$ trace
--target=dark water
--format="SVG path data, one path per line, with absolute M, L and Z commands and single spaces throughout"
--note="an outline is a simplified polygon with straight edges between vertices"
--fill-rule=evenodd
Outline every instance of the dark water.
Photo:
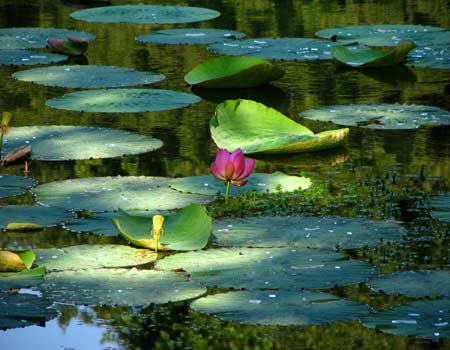
M 32 161 L 29 174 L 42 183 L 69 178 L 120 175 L 154 175 L 175 177 L 206 174 L 217 149 L 210 137 L 208 124 L 217 103 L 229 98 L 248 98 L 264 103 L 297 120 L 300 111 L 327 104 L 368 103 L 391 103 L 428 104 L 450 110 L 450 71 L 406 68 L 368 72 L 338 69 L 330 62 L 279 62 L 287 74 L 269 87 L 235 92 L 202 94 L 202 102 L 184 109 L 157 113 L 109 114 L 82 113 L 54 110 L 43 106 L 46 100 L 71 90 L 60 88 L 49 88 L 14 80 L 9 76 L 20 68 L 0 66 L 0 110 L 14 112 L 13 126 L 38 125 L 81 125 L 117 128 L 154 136 L 164 141 L 164 147 L 149 154 L 110 159 L 58 162 Z M 185 25 L 161 26 L 118 24 L 92 24 L 71 20 L 68 14 L 81 7 L 77 2 L 49 0 L 36 1 L 16 0 L 0 0 L 0 27 L 32 26 L 69 28 L 94 33 L 97 37 L 85 55 L 88 64 L 123 66 L 163 73 L 167 78 L 153 87 L 189 91 L 183 79 L 184 74 L 199 63 L 214 55 L 201 46 L 154 45 L 135 42 L 134 37 L 157 29 L 179 27 L 225 28 L 244 32 L 249 37 L 313 37 L 315 31 L 339 25 L 373 24 L 384 23 L 433 25 L 450 28 L 450 2 L 442 0 L 354 1 L 223 0 L 207 1 L 112 1 L 113 4 L 136 3 L 186 5 L 212 8 L 221 12 L 222 16 L 210 21 Z M 450 341 L 430 341 L 382 334 L 362 327 L 357 321 L 324 326 L 302 327 L 258 327 L 226 322 L 190 311 L 187 302 L 138 310 L 108 307 L 84 308 L 60 306 L 61 316 L 42 327 L 35 326 L 0 332 L 0 349 L 284 349 L 450 349 Z M 257 165 L 257 171 L 281 170 L 294 175 L 303 171 L 322 184 L 338 186 L 341 191 L 350 193 L 359 190 L 353 188 L 358 181 L 397 176 L 407 188 L 399 188 L 404 193 L 418 189 L 426 194 L 434 194 L 447 187 L 450 176 L 450 127 L 438 127 L 404 131 L 381 131 L 352 129 L 344 149 L 322 154 L 293 156 L 260 160 Z M 384 271 L 395 271 L 406 265 L 416 267 L 449 267 L 449 235 L 438 238 L 428 231 L 424 243 L 412 243 L 387 256 L 375 258 Z M 34 234 L 0 234 L 0 246 L 61 247 L 84 243 L 110 242 L 111 239 L 71 234 L 58 228 Z M 400 301 L 371 293 L 362 286 L 333 291 L 381 308 Z M 384 212 L 367 209 L 367 217 L 400 219 L 407 225 L 414 217 L 407 194 L 398 199 L 395 210 Z M 373 198 L 361 195 L 355 206 L 343 205 L 325 213 L 360 216 L 366 209 L 364 201 Z M 334 126 L 301 120 L 316 132 Z M 32 202 L 32 198 L 25 196 L 10 201 L 14 203 Z M 22 167 L 8 168 L 7 173 L 22 174 Z M 356 256 L 361 252 L 349 252 Z

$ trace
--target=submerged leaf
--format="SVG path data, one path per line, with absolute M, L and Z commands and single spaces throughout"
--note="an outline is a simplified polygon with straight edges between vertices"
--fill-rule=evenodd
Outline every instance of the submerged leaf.
M 36 184 L 36 180 L 28 177 L 23 177 L 14 175 L 0 174 L 0 198 L 16 196 L 24 193 L 30 188 Z
M 0 207 L 0 229 L 4 229 L 18 231 L 18 230 L 41 229 L 44 227 L 55 226 L 69 219 L 73 218 L 73 214 L 61 209 L 43 206 L 25 205 L 10 205 L 8 206 Z
M 4 291 L 21 288 L 26 288 L 37 285 L 43 281 L 43 278 L 46 273 L 46 268 L 43 266 L 30 269 L 25 269 L 19 272 L 4 272 L 0 273 L 0 291 Z
M 209 44 L 217 42 L 226 42 L 231 41 L 245 37 L 245 34 L 237 31 L 212 28 L 177 28 L 175 29 L 157 30 L 148 34 L 140 35 L 135 38 L 138 41 L 146 43 L 165 44 L 186 44 L 190 45 L 197 44 Z

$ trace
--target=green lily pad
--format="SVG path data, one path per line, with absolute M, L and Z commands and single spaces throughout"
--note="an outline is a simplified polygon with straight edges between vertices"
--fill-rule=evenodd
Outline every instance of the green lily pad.
M 450 296 L 450 271 L 446 270 L 420 270 L 418 271 L 406 271 L 383 275 L 369 281 L 369 285 L 372 289 L 380 291 L 387 294 L 396 294 L 413 297 Z
M 30 188 L 36 184 L 36 180 L 32 179 L 33 178 L 24 177 L 13 175 L 0 174 L 0 198 L 10 197 L 22 194 L 26 192 Z
M 210 122 L 210 129 L 211 135 L 218 147 L 232 150 L 240 148 L 247 154 L 273 154 L 294 153 L 323 150 L 341 145 L 348 133 L 349 129 L 330 130 L 315 134 L 312 131 L 275 110 L 260 103 L 249 100 L 229 100 L 218 105 L 214 116 Z
M 369 313 L 369 309 L 367 305 L 352 301 L 344 300 L 330 294 L 317 292 L 299 291 L 278 291 L 274 292 L 264 291 L 238 291 L 212 295 L 198 299 L 191 304 L 192 309 L 204 313 L 211 314 L 223 320 L 249 324 L 268 325 L 297 325 L 301 326 L 312 325 L 318 325 L 352 320 Z
M 417 46 L 411 42 L 402 42 L 394 48 L 389 47 L 385 48 L 372 48 L 365 46 L 337 46 L 333 48 L 332 53 L 334 59 L 343 64 L 351 67 L 364 68 L 371 68 L 391 66 L 401 64 L 412 49 Z
M 54 272 L 47 275 L 44 283 L 38 286 L 39 290 L 43 292 L 50 300 L 60 303 L 82 305 L 107 305 L 130 306 L 143 306 L 151 304 L 160 304 L 196 298 L 206 293 L 206 289 L 192 282 L 186 280 L 183 276 L 176 273 L 150 270 L 139 270 L 134 269 L 98 269 L 74 271 Z
M 348 105 L 342 105 L 324 106 L 299 113 L 301 117 L 318 121 L 331 122 L 341 125 L 350 126 L 356 126 L 373 129 L 414 129 L 423 126 L 450 125 L 450 112 L 436 107 L 417 105 L 385 104 L 350 104 Z
M 158 73 L 138 71 L 130 68 L 111 66 L 81 65 L 65 65 L 63 66 L 54 66 L 24 70 L 15 73 L 11 76 L 17 80 L 31 82 L 47 86 L 52 86 L 74 88 L 95 88 L 122 87 L 138 85 L 148 85 L 165 79 L 164 75 Z
M 53 182 L 37 186 L 34 191 L 39 201 L 48 205 L 74 210 L 111 211 L 120 209 L 127 210 L 164 210 L 181 208 L 194 203 L 204 203 L 213 199 L 213 197 L 195 194 L 184 194 L 169 188 L 167 183 L 172 179 L 161 177 L 139 177 L 135 176 L 119 177 L 102 177 L 71 179 Z
M 363 317 L 362 322 L 364 326 L 376 329 L 382 332 L 398 335 L 429 339 L 450 338 L 450 299 L 440 300 L 418 301 L 396 306 L 392 308 L 373 313 L 366 317 Z
M 450 31 L 448 32 L 439 32 L 439 36 L 445 37 L 447 41 L 447 44 L 442 44 L 426 45 L 420 46 L 413 50 L 409 55 L 405 63 L 408 66 L 425 68 L 442 69 L 450 70 L 450 39 L 448 39 L 450 35 Z
M 146 5 L 130 5 L 110 6 L 90 8 L 73 12 L 69 15 L 75 19 L 90 22 L 113 23 L 158 24 L 187 23 L 209 20 L 218 17 L 220 13 L 211 9 L 194 7 L 180 6 L 168 6 Z
M 18 49 L 41 48 L 45 48 L 47 45 L 47 39 L 52 37 L 56 38 L 67 39 L 68 36 L 74 36 L 89 41 L 95 40 L 95 36 L 89 33 L 65 29 L 55 28 L 46 28 L 25 27 L 21 28 L 0 28 L 0 49 Z
M 163 270 L 177 270 L 181 269 L 187 272 L 193 280 L 208 286 L 215 286 L 220 288 L 275 289 L 318 289 L 331 288 L 337 285 L 348 285 L 358 283 L 366 280 L 377 273 L 377 268 L 365 262 L 350 260 L 340 253 L 310 249 L 297 249 L 275 248 L 268 249 L 246 248 L 223 248 L 183 253 L 169 256 L 157 262 L 156 267 Z
M 0 65 L 27 65 L 44 64 L 55 63 L 63 61 L 69 57 L 63 55 L 34 51 L 15 49 L 9 49 L 7 50 L 0 50 Z
M 46 106 L 53 108 L 75 111 L 88 112 L 119 113 L 144 112 L 151 112 L 168 110 L 182 108 L 200 101 L 200 98 L 195 95 L 187 93 L 169 90 L 157 89 L 100 89 L 98 90 L 91 90 L 69 93 L 62 96 L 51 99 L 46 102 Z
M 56 161 L 57 160 L 87 159 L 117 157 L 125 155 L 137 154 L 149 152 L 162 147 L 162 142 L 152 137 L 115 129 L 73 126 L 28 126 L 26 127 L 16 127 L 10 128 L 8 134 L 5 135 L 4 154 L 5 154 L 21 146 L 28 144 L 32 145 L 31 159 Z
M 138 41 L 146 43 L 163 44 L 187 44 L 191 45 L 198 44 L 210 44 L 218 42 L 228 42 L 245 37 L 245 34 L 241 32 L 231 30 L 210 28 L 179 28 L 175 29 L 170 29 L 154 31 L 148 34 L 140 35 L 135 38 Z
M 109 268 L 128 267 L 146 264 L 156 260 L 157 254 L 145 249 L 138 249 L 123 245 L 106 244 L 100 245 L 81 245 L 62 248 L 34 249 L 37 257 L 36 262 L 40 265 L 45 265 L 48 271 L 57 270 L 73 270 L 90 269 Z
M 270 60 L 288 60 L 299 61 L 322 60 L 328 60 L 332 58 L 331 53 L 331 48 L 339 44 L 324 40 L 304 38 L 258 38 L 256 39 L 249 39 L 230 42 L 217 43 L 208 46 L 208 49 L 216 53 L 226 55 L 241 56 L 248 55 Z
M 8 329 L 31 326 L 37 324 L 44 325 L 46 321 L 57 317 L 58 314 L 55 309 L 50 308 L 51 304 L 47 299 L 30 294 L 14 293 L 0 293 L 0 303 L 2 306 L 0 309 L 0 329 Z
M 213 230 L 217 245 L 222 246 L 247 247 L 301 247 L 335 249 L 353 249 L 401 240 L 406 231 L 400 225 L 379 221 L 371 221 L 361 218 L 325 217 L 299 216 L 295 217 L 259 217 L 237 218 L 214 221 Z
M 165 217 L 165 221 L 163 227 L 164 231 L 161 237 L 162 250 L 178 250 L 182 251 L 191 250 L 195 250 L 204 248 L 208 242 L 211 233 L 212 221 L 211 217 L 207 214 L 205 206 L 194 204 L 179 211 L 177 214 Z M 146 248 L 155 249 L 155 242 L 151 238 L 152 218 L 127 215 L 129 216 L 121 216 L 113 219 L 113 222 L 123 237 L 134 245 Z
M 431 213 L 433 217 L 439 220 L 450 222 L 450 193 L 447 193 L 447 194 L 432 198 L 430 202 L 430 206 L 432 210 Z M 1 187 L 0 190 L 1 192 Z
M 271 174 L 257 173 L 252 174 L 248 177 L 248 181 L 246 185 L 241 187 L 230 186 L 230 194 L 234 196 L 245 190 L 250 191 L 275 193 L 279 191 L 290 192 L 300 189 L 304 190 L 311 186 L 311 179 L 306 177 L 292 176 L 277 171 Z M 169 186 L 174 189 L 181 192 L 202 194 L 207 195 L 215 195 L 218 193 L 225 194 L 226 187 L 223 182 L 210 175 L 186 177 L 174 179 L 169 182 Z
M 248 88 L 266 84 L 281 77 L 285 73 L 282 69 L 265 60 L 256 57 L 246 56 L 238 57 L 222 57 L 211 59 L 198 65 L 185 75 L 184 79 L 189 84 L 195 87 L 208 88 Z
M 46 273 L 46 268 L 43 266 L 30 269 L 26 269 L 19 272 L 4 272 L 0 273 L 0 291 L 4 291 L 21 288 L 26 288 L 37 285 L 43 281 L 43 278 Z

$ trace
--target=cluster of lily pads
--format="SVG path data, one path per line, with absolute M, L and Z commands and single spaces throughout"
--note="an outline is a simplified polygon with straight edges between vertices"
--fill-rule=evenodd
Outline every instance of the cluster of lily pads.
M 31 188 L 39 205 L 0 206 L 0 226 L 2 230 L 37 229 L 62 223 L 67 230 L 112 236 L 120 235 L 137 248 L 124 245 L 92 245 L 22 251 L 0 251 L 0 301 L 5 305 L 0 311 L 0 328 L 9 328 L 42 322 L 57 315 L 50 306 L 53 302 L 80 305 L 122 305 L 143 306 L 199 298 L 190 304 L 193 309 L 226 320 L 255 324 L 308 325 L 360 319 L 363 325 L 391 333 L 434 339 L 450 337 L 449 271 L 408 271 L 381 276 L 378 267 L 336 251 L 336 247 L 353 249 L 401 240 L 406 230 L 398 224 L 340 217 L 267 217 L 212 220 L 203 205 L 228 190 L 210 174 L 176 179 L 163 177 L 105 177 L 74 179 L 37 185 L 33 179 L 0 174 L 0 198 L 18 195 Z M 222 57 L 201 64 L 186 74 L 185 79 L 193 88 L 237 88 L 257 86 L 281 78 L 283 71 L 261 58 L 307 60 L 339 58 L 344 61 L 358 59 L 358 66 L 385 65 L 387 61 L 401 62 L 407 53 L 401 45 L 393 50 L 359 49 L 359 44 L 375 44 L 364 40 L 364 29 L 351 27 L 317 34 L 333 40 L 294 38 L 241 40 L 243 34 L 231 31 L 187 29 L 161 31 L 137 37 L 139 41 L 154 43 L 212 44 L 209 48 L 215 52 L 246 57 Z M 201 100 L 193 94 L 157 89 L 131 89 L 126 86 L 153 84 L 165 78 L 161 74 L 137 71 L 122 67 L 65 65 L 19 71 L 13 74 L 14 79 L 50 86 L 94 89 L 74 92 L 47 101 L 46 106 L 68 110 L 107 113 L 154 111 L 184 107 Z M 218 105 L 210 124 L 211 135 L 218 147 L 231 150 L 239 148 L 246 154 L 281 154 L 323 150 L 341 145 L 349 132 L 347 128 L 316 133 L 276 111 L 254 101 L 241 99 L 226 101 Z M 4 148 L 8 151 L 28 142 L 33 144 L 32 159 L 51 160 L 110 157 L 146 152 L 162 147 L 162 142 L 149 137 L 112 129 L 69 126 L 13 127 L 6 136 Z M 412 128 L 450 123 L 450 113 L 434 107 L 389 105 L 359 105 L 355 106 L 329 106 L 301 113 L 302 117 L 344 125 L 374 128 Z M 189 22 L 211 19 L 219 15 L 215 10 L 187 7 L 142 5 L 123 5 L 91 8 L 74 12 L 71 17 L 78 20 L 98 22 L 162 23 Z M 9 28 L 0 30 L 0 62 L 55 63 L 56 58 L 46 53 L 34 53 L 23 49 L 44 47 L 49 35 L 65 40 L 69 35 L 93 41 L 92 34 L 55 29 Z M 448 68 L 448 55 L 436 49 L 448 44 L 449 30 L 406 26 L 370 26 L 369 38 L 383 44 L 395 34 L 418 45 L 406 60 L 421 66 L 441 54 L 445 65 L 431 64 L 431 68 Z M 433 296 L 440 299 L 412 301 L 387 310 L 375 311 L 365 304 L 340 298 L 325 292 L 335 287 L 367 282 L 372 290 L 418 298 Z M 256 192 L 300 191 L 312 185 L 309 178 L 276 172 L 272 174 L 255 173 L 248 177 L 247 189 Z M 152 217 L 162 214 L 164 221 L 159 243 L 152 238 Z M 436 202 L 438 217 L 448 221 L 448 201 Z M 185 251 L 160 258 L 153 250 Z M 231 290 L 207 296 L 207 286 Z M 9 292 L 18 288 L 32 288 L 34 294 Z M 415 59 L 429 44 L 434 51 Z M 230 193 L 243 190 L 235 186 Z M 215 248 L 203 250 L 210 243 Z M 40 54 L 46 61 L 38 60 Z

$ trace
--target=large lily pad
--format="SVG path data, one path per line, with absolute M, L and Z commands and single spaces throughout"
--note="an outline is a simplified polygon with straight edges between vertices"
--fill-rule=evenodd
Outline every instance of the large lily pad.
M 369 285 L 372 289 L 381 291 L 387 294 L 396 294 L 413 297 L 450 296 L 450 271 L 446 270 L 420 270 L 418 271 L 406 271 L 383 275 L 369 281 Z
M 8 272 L 0 273 L 0 291 L 5 291 L 13 289 L 24 288 L 35 286 L 42 282 L 43 278 L 46 273 L 46 268 L 43 266 L 30 269 L 26 269 L 19 272 Z
M 267 191 L 273 193 L 280 191 L 291 192 L 300 189 L 304 190 L 310 187 L 311 183 L 311 179 L 306 177 L 292 176 L 277 171 L 271 174 L 257 173 L 252 174 L 248 177 L 248 181 L 246 185 L 241 187 L 231 186 L 230 191 L 230 195 L 236 195 L 245 190 L 250 191 L 263 192 Z M 174 189 L 181 192 L 204 194 L 205 195 L 215 195 L 218 193 L 225 194 L 226 187 L 223 182 L 210 175 L 198 176 L 186 177 L 174 179 L 169 182 L 169 186 Z
M 219 16 L 219 12 L 210 9 L 204 8 L 181 6 L 168 6 L 146 5 L 126 5 L 99 7 L 80 10 L 71 13 L 70 16 L 75 19 L 90 22 L 115 23 L 157 24 L 186 23 L 209 20 Z
M 2 306 L 0 309 L 0 329 L 8 329 L 31 326 L 35 324 L 44 325 L 46 321 L 57 317 L 56 309 L 50 308 L 51 304 L 47 299 L 30 294 L 12 293 L 0 293 L 0 303 Z
M 24 193 L 30 188 L 36 184 L 36 180 L 32 179 L 33 178 L 24 177 L 13 175 L 0 174 L 0 198 L 16 196 Z
M 134 176 L 126 177 L 119 177 L 104 177 L 72 179 L 61 181 L 53 182 L 37 186 L 35 192 L 39 201 L 48 205 L 74 210 L 111 211 L 120 209 L 127 210 L 163 210 L 181 208 L 194 203 L 203 203 L 214 199 L 209 196 L 194 194 L 186 194 L 178 192 L 168 187 L 168 182 L 172 179 L 161 177 L 138 177 Z
M 365 280 L 377 273 L 377 268 L 365 262 L 350 260 L 346 259 L 346 256 L 335 252 L 310 249 L 297 249 L 275 248 L 268 249 L 246 248 L 224 248 L 176 254 L 167 257 L 157 262 L 156 267 L 165 270 L 184 270 L 191 276 L 193 280 L 209 286 L 216 286 L 221 288 L 274 289 L 318 289 L 329 288 L 339 285 L 347 285 L 357 283 Z
M 35 249 L 36 257 L 36 263 L 46 266 L 47 270 L 74 270 L 87 269 L 110 268 L 126 267 L 146 264 L 156 260 L 157 255 L 150 250 L 133 248 L 125 245 L 116 245 L 112 244 L 94 245 L 82 245 L 63 248 Z
M 430 202 L 430 206 L 432 210 L 431 213 L 434 218 L 444 221 L 450 222 L 450 193 L 447 193 L 447 194 L 440 196 L 432 198 Z M 1 192 L 1 187 L 0 190 Z
M 165 218 L 161 240 L 162 247 L 157 246 L 162 250 L 178 250 L 182 251 L 191 250 L 195 250 L 204 248 L 208 242 L 211 233 L 212 221 L 211 217 L 207 214 L 205 206 L 194 204 L 179 211 L 177 214 L 168 216 Z M 156 245 L 151 236 L 152 219 L 147 217 L 126 215 L 112 219 L 115 225 L 123 237 L 135 245 L 141 247 L 155 249 Z
M 113 66 L 81 65 L 65 65 L 63 66 L 54 66 L 24 70 L 15 73 L 11 76 L 18 80 L 30 82 L 47 86 L 52 86 L 74 88 L 97 88 L 120 87 L 139 85 L 148 85 L 165 79 L 164 75 L 158 73 L 138 71 L 130 68 Z
M 302 247 L 336 249 L 352 249 L 400 240 L 406 231 L 400 225 L 379 221 L 371 221 L 361 218 L 324 217 L 298 216 L 296 217 L 259 217 L 237 218 L 214 221 L 213 234 L 216 239 L 216 244 L 221 246 L 248 247 Z
M 220 57 L 209 60 L 198 65 L 185 75 L 184 79 L 189 84 L 195 87 L 208 88 L 248 88 L 266 84 L 281 77 L 285 73 L 282 69 L 265 60 L 256 57 L 246 56 L 238 57 Z
M 39 290 L 43 292 L 50 300 L 61 303 L 83 305 L 108 305 L 131 306 L 144 306 L 152 303 L 159 304 L 191 299 L 206 294 L 206 289 L 176 273 L 150 270 L 124 269 L 93 269 L 89 270 L 54 272 L 46 276 L 45 282 L 38 286 Z
M 260 103 L 249 100 L 229 100 L 217 106 L 215 114 L 210 123 L 210 129 L 211 135 L 218 147 L 233 150 L 241 147 L 244 153 L 255 154 L 273 154 L 294 153 L 323 150 L 341 145 L 349 130 L 347 129 L 330 130 L 315 134 L 310 130 L 275 110 Z
M 125 155 L 138 154 L 152 151 L 161 147 L 163 142 L 150 136 L 141 135 L 121 130 L 104 128 L 72 126 L 28 126 L 10 128 L 8 134 L 5 135 L 5 142 L 3 150 L 5 154 L 17 148 L 26 144 L 31 144 L 32 148 L 31 159 L 46 160 L 54 161 L 59 160 L 86 159 L 99 158 L 117 157 Z
M 353 320 L 368 313 L 370 309 L 367 305 L 352 301 L 344 300 L 330 294 L 325 293 L 302 291 L 278 291 L 274 292 L 264 291 L 237 291 L 203 297 L 190 304 L 193 309 L 200 312 L 214 315 L 223 320 L 250 324 L 269 325 L 298 325 L 302 326 L 309 325 L 316 325 Z
M 232 42 L 226 42 L 213 44 L 207 47 L 208 49 L 218 54 L 238 56 L 248 55 L 270 60 L 290 60 L 299 61 L 322 60 L 327 60 L 332 58 L 331 53 L 331 49 L 338 44 L 329 41 L 305 38 L 259 38 L 255 39 L 240 40 Z
M 67 59 L 67 56 L 42 52 L 25 50 L 15 49 L 10 49 L 6 50 L 0 50 L 0 65 L 27 65 L 44 64 L 55 63 L 63 61 Z
M 163 44 L 210 44 L 218 42 L 228 42 L 245 37 L 245 34 L 241 32 L 231 30 L 210 28 L 177 28 L 175 29 L 170 29 L 154 31 L 148 34 L 140 35 L 135 38 L 138 41 L 146 43 Z
M 151 112 L 182 108 L 200 101 L 200 98 L 195 95 L 187 93 L 175 91 L 159 89 L 101 89 L 97 90 L 89 90 L 70 93 L 49 100 L 45 103 L 49 107 L 74 111 L 89 112 L 118 113 L 145 112 Z
M 417 105 L 387 104 L 350 104 L 348 105 L 342 105 L 324 106 L 302 112 L 299 115 L 305 118 L 319 121 L 332 122 L 340 125 L 351 126 L 356 126 L 374 129 L 414 129 L 423 126 L 450 125 L 450 112 L 444 110 L 436 107 Z
M 52 37 L 55 38 L 67 39 L 68 36 L 74 36 L 84 40 L 91 41 L 95 39 L 95 36 L 89 33 L 65 29 L 55 28 L 45 28 L 26 27 L 22 28 L 0 28 L 0 49 L 17 49 L 40 48 L 45 48 L 47 45 L 47 39 Z
M 410 336 L 429 339 L 450 338 L 450 299 L 440 300 L 418 301 L 396 306 L 392 308 L 376 312 L 362 319 L 363 325 L 370 328 L 374 328 L 380 331 L 392 334 L 406 336 Z

